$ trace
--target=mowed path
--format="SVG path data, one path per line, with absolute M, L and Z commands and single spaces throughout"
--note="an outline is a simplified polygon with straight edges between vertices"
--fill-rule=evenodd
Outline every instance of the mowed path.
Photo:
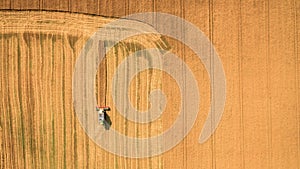
M 190 49 L 171 39 L 167 39 L 172 51 L 180 56 L 190 67 L 197 78 L 201 96 L 200 111 L 195 125 L 189 134 L 178 146 L 162 155 L 151 158 L 139 159 L 122 158 L 106 152 L 94 144 L 83 131 L 74 113 L 72 102 L 72 75 L 76 59 L 76 52 L 63 54 L 64 48 L 70 48 L 77 37 L 57 38 L 46 34 L 42 41 L 37 41 L 38 37 L 28 35 L 5 37 L 1 36 L 1 56 L 0 70 L 1 74 L 0 141 L 0 167 L 5 168 L 41 167 L 46 168 L 54 167 L 65 168 L 205 168 L 299 168 L 300 150 L 299 135 L 300 131 L 299 102 L 299 15 L 300 1 L 258 1 L 250 0 L 238 2 L 233 0 L 227 1 L 167 1 L 161 2 L 144 0 L 140 1 L 90 1 L 84 2 L 77 0 L 64 1 L 36 0 L 5 0 L 0 3 L 1 9 L 34 9 L 59 10 L 119 17 L 130 13 L 153 11 L 164 12 L 179 16 L 193 23 L 207 35 L 214 45 L 223 63 L 227 81 L 227 95 L 225 111 L 216 133 L 205 144 L 198 144 L 198 138 L 208 112 L 210 103 L 209 80 L 206 70 Z M 154 88 L 161 88 L 168 97 L 168 104 L 163 116 L 157 122 L 163 127 L 159 128 L 155 125 L 144 126 L 131 123 L 121 118 L 116 112 L 112 112 L 114 128 L 129 135 L 142 137 L 156 134 L 168 128 L 176 118 L 180 101 L 178 88 L 173 79 L 163 72 L 149 71 L 140 74 L 132 83 L 130 96 L 134 106 L 145 110 L 148 106 L 147 93 Z M 106 70 L 99 68 L 99 76 L 105 76 L 109 82 L 116 66 L 120 61 L 118 57 L 108 57 L 103 63 L 108 73 L 100 73 Z M 98 100 L 103 104 L 113 104 L 107 88 L 99 86 Z M 37 47 L 28 50 L 18 48 L 18 43 L 23 43 Z M 46 51 L 54 56 L 38 57 Z M 101 93 L 105 94 L 105 102 L 102 99 Z M 133 130 L 125 130 L 127 125 Z M 46 47 L 42 44 L 52 44 Z M 54 47 L 56 52 L 50 52 Z M 31 53 L 37 53 L 33 58 Z M 64 45 L 67 41 L 72 43 Z

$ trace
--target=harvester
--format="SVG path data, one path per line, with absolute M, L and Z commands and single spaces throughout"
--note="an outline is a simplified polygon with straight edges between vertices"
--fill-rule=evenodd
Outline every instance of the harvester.
M 106 111 L 110 111 L 110 107 L 106 106 L 102 107 L 100 106 L 96 106 L 96 110 L 98 113 L 98 123 L 102 124 L 104 126 L 105 130 L 109 130 L 111 126 L 112 123 L 110 118 L 106 112 Z

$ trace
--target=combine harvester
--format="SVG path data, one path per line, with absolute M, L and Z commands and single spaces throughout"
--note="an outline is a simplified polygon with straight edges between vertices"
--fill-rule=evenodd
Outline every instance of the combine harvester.
M 98 122 L 103 125 L 106 130 L 109 130 L 111 126 L 112 123 L 110 118 L 107 114 L 106 111 L 110 111 L 110 107 L 106 106 L 104 107 L 96 106 L 96 110 L 98 113 Z

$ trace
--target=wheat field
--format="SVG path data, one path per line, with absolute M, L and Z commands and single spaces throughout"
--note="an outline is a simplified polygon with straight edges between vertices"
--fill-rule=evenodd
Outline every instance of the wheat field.
M 255 0 L 237 1 L 233 0 L 167 1 L 128 0 L 123 2 L 114 0 L 110 1 L 90 0 L 86 1 L 74 0 L 65 1 L 53 0 L 1 0 L 0 5 L 0 54 L 0 93 L 1 97 L 0 114 L 0 168 L 152 168 L 238 168 L 289 168 L 293 169 L 300 168 L 300 153 L 299 76 L 299 17 L 300 1 Z M 112 120 L 112 128 L 128 136 L 143 138 L 157 135 L 170 127 L 176 119 L 180 106 L 180 91 L 174 79 L 162 71 L 149 70 L 138 73 L 130 83 L 129 96 L 132 106 L 140 110 L 145 110 L 150 107 L 148 97 L 152 90 L 159 89 L 165 93 L 167 101 L 166 107 L 161 117 L 150 124 L 138 124 L 123 118 L 115 108 L 110 88 L 115 71 L 124 58 L 138 50 L 155 46 L 175 53 L 188 65 L 196 78 L 201 98 L 199 113 L 192 129 L 184 139 L 175 147 L 160 155 L 147 158 L 128 158 L 112 154 L 99 147 L 84 131 L 76 115 L 72 95 L 72 78 L 76 61 L 86 41 L 99 27 L 120 17 L 138 12 L 162 12 L 181 17 L 197 26 L 212 42 L 222 62 L 226 77 L 226 102 L 223 116 L 214 134 L 204 144 L 199 144 L 198 140 L 200 132 L 206 119 L 210 104 L 214 102 L 210 94 L 210 79 L 202 62 L 190 48 L 172 38 L 155 35 L 135 37 L 122 42 L 110 49 L 98 68 L 95 88 L 98 104 L 111 106 L 113 110 L 109 114 Z

